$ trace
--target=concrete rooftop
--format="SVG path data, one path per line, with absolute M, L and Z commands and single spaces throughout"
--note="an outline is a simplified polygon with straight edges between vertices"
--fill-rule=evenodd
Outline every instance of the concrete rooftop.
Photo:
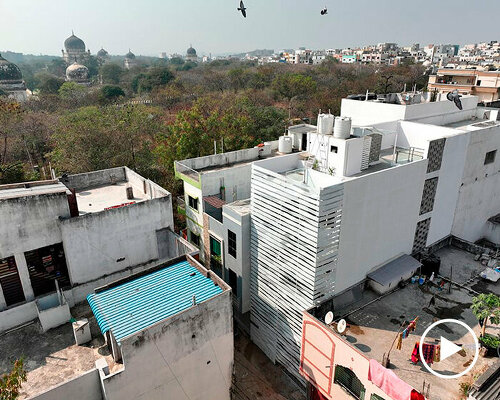
M 99 186 L 89 188 L 76 192 L 79 211 L 82 214 L 97 212 L 102 211 L 107 208 L 121 205 L 133 202 L 138 203 L 148 200 L 150 198 L 144 193 L 143 188 L 137 187 L 128 182 L 118 182 L 118 183 Z M 126 186 L 132 186 L 134 198 L 132 199 L 127 199 L 126 190 Z
M 66 193 L 70 193 L 67 188 L 63 184 L 56 180 L 48 180 L 44 181 L 28 182 L 0 185 L 0 200 L 13 198 L 17 198 L 29 196 L 35 196 L 47 194 Z
M 369 290 L 365 291 L 361 300 L 350 306 L 342 309 L 335 319 L 345 318 L 350 326 L 346 332 L 345 339 L 369 358 L 382 362 L 383 355 L 388 352 L 402 323 L 413 319 L 418 316 L 417 328 L 408 338 L 403 340 L 402 350 L 392 349 L 390 354 L 391 368 L 398 376 L 418 390 L 422 389 L 423 382 L 430 383 L 430 400 L 455 400 L 461 398 L 459 383 L 466 381 L 471 382 L 473 376 L 483 372 L 496 359 L 479 357 L 478 361 L 470 373 L 459 379 L 448 380 L 437 377 L 429 373 L 420 362 L 416 366 L 409 360 L 414 346 L 429 325 L 438 320 L 448 318 L 461 320 L 471 327 L 479 337 L 480 327 L 470 308 L 474 294 L 465 289 L 453 285 L 449 294 L 447 283 L 444 290 L 438 290 L 436 278 L 433 284 L 410 284 L 401 289 L 375 301 L 379 296 Z M 453 281 L 465 285 L 470 289 L 482 292 L 492 291 L 500 294 L 500 285 L 487 283 L 479 278 L 470 279 L 486 268 L 474 259 L 474 255 L 453 247 L 448 247 L 436 252 L 441 259 L 440 275 L 449 276 L 453 266 Z M 466 332 L 464 328 L 460 329 L 455 325 L 442 326 L 438 329 L 433 329 L 426 339 L 426 343 L 432 343 L 432 339 L 440 340 L 440 334 L 459 344 L 472 344 L 473 340 Z M 466 357 L 456 354 L 441 362 L 433 364 L 433 369 L 442 373 L 460 373 L 472 360 L 474 355 L 473 350 L 466 349 Z M 489 326 L 487 333 L 500 334 L 500 326 Z M 437 296 L 435 306 L 428 306 L 433 295 Z M 320 315 L 315 316 L 322 319 Z
M 98 326 L 88 305 L 83 304 L 71 310 L 72 315 L 77 319 L 84 316 L 89 319 L 94 339 L 86 345 L 76 346 L 72 326 L 70 322 L 44 333 L 37 322 L 0 334 L 0 375 L 10 371 L 15 360 L 24 357 L 24 366 L 27 371 L 27 381 L 22 384 L 19 400 L 26 399 L 43 392 L 55 386 L 80 375 L 94 368 L 96 359 L 104 357 L 107 361 L 111 370 L 115 370 L 122 365 L 113 363 L 112 358 L 104 343 L 104 338 L 100 335 Z
M 243 200 L 238 200 L 231 203 L 224 205 L 226 206 L 224 207 L 232 210 L 241 215 L 245 215 L 250 213 L 251 212 L 251 208 L 250 199 L 245 199 Z

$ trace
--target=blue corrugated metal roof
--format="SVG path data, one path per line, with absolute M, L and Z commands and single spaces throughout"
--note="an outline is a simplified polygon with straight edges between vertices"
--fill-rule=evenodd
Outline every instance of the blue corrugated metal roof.
M 222 289 L 211 280 L 203 275 L 186 261 L 164 268 L 102 292 L 88 295 L 87 299 L 103 334 L 110 329 L 118 342 L 123 338 L 140 331 L 162 320 L 178 313 L 192 306 L 192 296 L 195 295 L 197 304 L 207 300 L 222 292 Z

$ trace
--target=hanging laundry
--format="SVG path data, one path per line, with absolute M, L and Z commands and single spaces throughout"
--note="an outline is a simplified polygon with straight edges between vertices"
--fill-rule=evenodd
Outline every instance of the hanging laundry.
M 411 360 L 414 364 L 418 363 L 420 359 L 419 352 L 419 342 L 416 342 L 413 350 L 411 356 Z
M 368 379 L 372 382 L 394 400 L 409 400 L 413 388 L 408 384 L 402 380 L 392 371 L 384 367 L 372 358 L 369 363 Z
M 399 333 L 398 336 L 396 348 L 397 350 L 401 350 L 402 346 L 403 333 Z
M 414 320 L 410 322 L 408 326 L 403 332 L 403 338 L 405 338 L 409 336 L 409 333 L 413 332 L 416 328 L 416 323 L 419 318 L 418 315 Z
M 411 391 L 410 400 L 425 400 L 425 397 L 414 389 Z
M 433 364 L 434 356 L 435 345 L 431 344 L 423 344 L 422 347 L 422 351 L 425 362 L 429 365 Z
M 440 345 L 436 345 L 435 347 L 434 354 L 434 362 L 440 362 Z

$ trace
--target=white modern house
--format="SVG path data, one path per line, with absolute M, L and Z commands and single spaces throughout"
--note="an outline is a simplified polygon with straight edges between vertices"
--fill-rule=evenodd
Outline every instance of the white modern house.
M 500 160 L 496 153 L 500 147 L 500 121 L 498 109 L 478 107 L 478 97 L 462 96 L 462 110 L 444 97 L 432 102 L 430 93 L 408 92 L 377 96 L 372 100 L 343 99 L 340 117 L 327 114 L 319 114 L 317 125 L 293 125 L 277 144 L 266 144 L 260 154 L 258 148 L 176 162 L 177 175 L 184 180 L 188 237 L 204 251 L 205 266 L 214 265 L 226 281 L 231 281 L 228 271 L 238 271 L 236 297 L 242 296 L 241 304 L 248 304 L 245 297 L 250 293 L 250 329 L 252 339 L 273 362 L 279 363 L 299 379 L 298 369 L 301 339 L 302 311 L 333 297 L 353 299 L 367 282 L 380 293 L 387 291 L 412 274 L 420 265 L 415 257 L 453 236 L 469 242 L 481 240 L 498 244 L 500 240 Z M 238 256 L 250 263 L 239 269 L 228 251 L 233 250 L 235 232 Z M 232 208 L 244 209 L 249 228 L 242 221 Z M 214 249 L 219 252 L 223 269 L 213 262 Z
M 318 119 L 318 126 L 301 125 L 288 128 L 296 149 L 305 151 L 253 163 L 251 192 L 251 338 L 273 361 L 281 364 L 297 377 L 301 339 L 301 309 L 307 304 L 313 306 L 333 295 L 353 299 L 367 280 L 380 292 L 384 292 L 410 276 L 420 265 L 410 256 L 420 253 L 452 235 L 470 242 L 482 239 L 498 244 L 498 223 L 492 222 L 500 211 L 500 161 L 496 155 L 500 145 L 500 123 L 497 110 L 477 107 L 477 96 L 463 96 L 461 111 L 450 101 L 428 102 L 424 93 L 392 94 L 374 101 L 342 100 L 342 118 L 322 113 Z
M 172 201 L 170 193 L 159 186 L 125 167 L 67 176 L 49 181 L 30 182 L 0 186 L 0 332 L 4 331 L 37 318 L 43 323 L 44 315 L 53 316 L 52 308 L 60 308 L 60 318 L 43 328 L 47 328 L 69 321 L 69 307 L 85 300 L 86 295 L 96 287 L 182 254 L 192 247 L 173 233 Z

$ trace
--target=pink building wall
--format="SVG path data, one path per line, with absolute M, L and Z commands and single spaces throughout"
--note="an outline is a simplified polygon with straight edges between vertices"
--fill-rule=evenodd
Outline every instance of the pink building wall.
M 351 369 L 364 386 L 366 391 L 364 399 L 370 399 L 372 394 L 376 394 L 387 400 L 392 398 L 368 380 L 369 364 L 369 359 L 335 333 L 326 325 L 312 316 L 305 310 L 303 316 L 301 358 L 299 372 L 308 381 L 328 400 L 350 400 L 354 399 L 342 387 L 334 383 L 335 366 L 339 365 Z

